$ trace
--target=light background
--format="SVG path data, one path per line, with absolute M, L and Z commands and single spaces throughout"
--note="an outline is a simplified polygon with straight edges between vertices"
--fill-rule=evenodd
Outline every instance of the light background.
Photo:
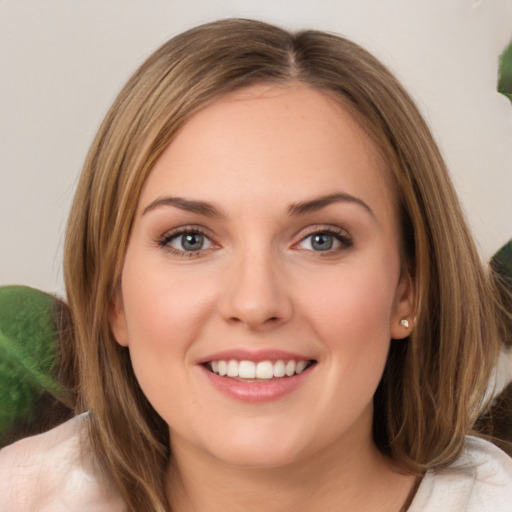
M 274 22 L 288 28 L 318 28 L 346 35 L 370 50 L 392 69 L 412 93 L 431 126 L 447 160 L 482 253 L 487 258 L 512 236 L 512 105 L 496 91 L 498 56 L 512 37 L 512 0 L 166 0 L 0 0 L 0 284 L 24 284 L 62 294 L 61 253 L 66 219 L 78 174 L 91 140 L 105 112 L 128 76 L 158 46 L 173 35 L 197 24 L 223 17 L 249 17 Z

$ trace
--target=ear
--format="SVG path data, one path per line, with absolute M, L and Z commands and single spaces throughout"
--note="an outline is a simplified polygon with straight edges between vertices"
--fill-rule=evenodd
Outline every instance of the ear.
M 116 341 L 122 346 L 128 346 L 128 333 L 124 308 L 121 292 L 119 289 L 109 309 L 109 321 L 111 330 Z
M 415 284 L 408 271 L 404 270 L 400 278 L 396 291 L 394 307 L 391 319 L 391 328 L 390 330 L 392 339 L 402 339 L 408 336 L 412 333 L 414 327 L 415 311 Z

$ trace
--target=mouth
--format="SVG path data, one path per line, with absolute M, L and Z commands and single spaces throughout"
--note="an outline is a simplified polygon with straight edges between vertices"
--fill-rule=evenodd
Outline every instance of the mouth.
M 269 382 L 283 379 L 287 379 L 301 374 L 316 364 L 316 360 L 282 360 L 284 359 L 259 361 L 228 359 L 230 360 L 221 359 L 204 362 L 203 366 L 210 372 L 221 377 L 225 377 L 237 380 L 243 382 Z

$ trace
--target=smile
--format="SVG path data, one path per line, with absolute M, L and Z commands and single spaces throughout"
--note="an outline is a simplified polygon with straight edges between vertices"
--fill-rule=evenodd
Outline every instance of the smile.
M 218 360 L 207 363 L 207 369 L 219 376 L 225 377 L 255 380 L 266 380 L 290 377 L 300 374 L 316 361 L 311 360 L 304 360 L 296 361 L 292 360 L 286 361 L 282 360 L 272 361 L 269 360 L 256 362 L 248 360 L 237 360 L 232 359 L 228 360 Z

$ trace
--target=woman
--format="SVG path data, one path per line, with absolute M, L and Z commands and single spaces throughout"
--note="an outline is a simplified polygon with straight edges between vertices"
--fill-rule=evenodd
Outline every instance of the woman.
M 65 275 L 75 345 L 63 347 L 70 373 L 78 376 L 79 412 L 89 411 L 42 437 L 30 438 L 6 450 L 0 459 L 10 511 L 45 502 L 55 509 L 159 511 L 268 510 L 476 510 L 506 510 L 512 496 L 512 463 L 506 455 L 484 441 L 466 437 L 484 405 L 484 395 L 499 347 L 500 328 L 492 287 L 480 263 L 444 165 L 429 130 L 408 95 L 384 67 L 360 47 L 333 35 L 310 31 L 292 34 L 258 21 L 225 20 L 193 29 L 172 39 L 146 61 L 120 93 L 98 133 L 85 164 L 69 220 L 65 253 Z

